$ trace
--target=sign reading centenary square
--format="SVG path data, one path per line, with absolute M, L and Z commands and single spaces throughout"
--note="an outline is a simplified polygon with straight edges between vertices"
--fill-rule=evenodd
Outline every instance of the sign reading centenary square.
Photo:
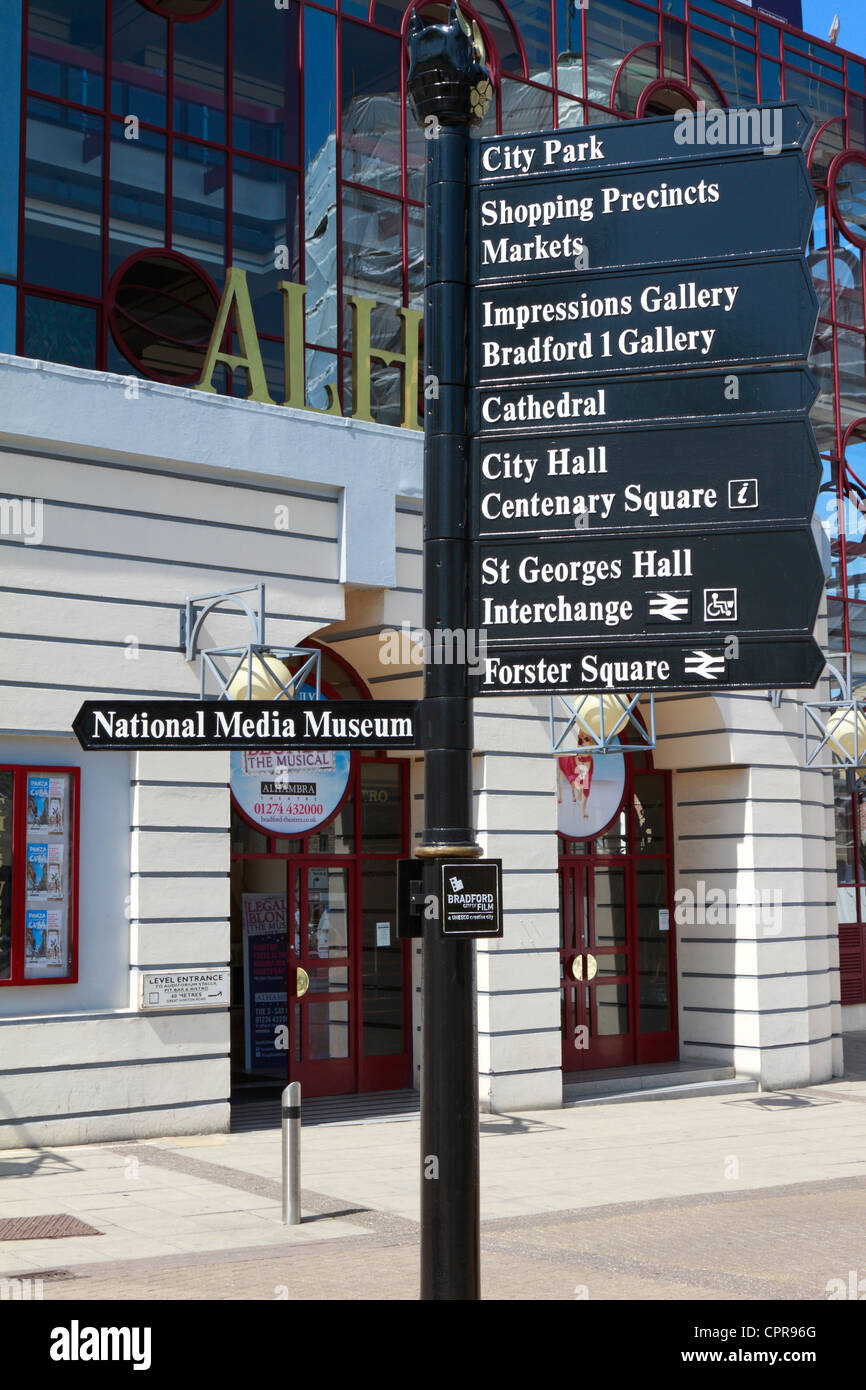
M 820 480 L 820 460 L 808 414 L 816 389 L 806 365 L 819 305 L 804 254 L 816 201 L 803 151 L 812 123 L 798 106 L 787 104 L 759 111 L 758 131 L 773 128 L 778 136 L 770 150 L 747 123 L 737 143 L 695 146 L 678 141 L 682 115 L 567 132 L 480 140 L 475 157 L 471 205 L 470 623 L 487 634 L 486 658 L 472 677 L 474 693 L 814 686 L 823 664 L 812 634 L 824 582 L 811 524 Z

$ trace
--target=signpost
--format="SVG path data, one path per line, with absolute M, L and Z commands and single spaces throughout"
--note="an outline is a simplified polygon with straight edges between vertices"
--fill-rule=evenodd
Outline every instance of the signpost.
M 776 107 L 775 149 L 746 140 L 718 149 L 677 142 L 686 116 L 479 142 L 470 232 L 474 285 L 470 296 L 472 395 L 470 414 L 470 623 L 486 635 L 485 669 L 470 676 L 474 692 L 551 694 L 812 686 L 821 672 L 821 656 L 812 636 L 824 577 L 811 526 L 821 466 L 808 414 L 816 386 L 806 367 L 819 306 L 804 254 L 816 200 L 802 150 L 811 122 L 796 106 Z

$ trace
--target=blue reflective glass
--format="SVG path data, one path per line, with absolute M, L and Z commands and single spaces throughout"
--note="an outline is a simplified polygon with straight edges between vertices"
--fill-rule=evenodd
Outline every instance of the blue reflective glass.
M 29 101 L 26 132 L 24 279 L 29 283 L 95 297 L 101 293 L 103 121 L 98 117 L 39 100 Z
M 105 26 L 105 0 L 40 0 L 29 6 L 28 39 L 28 85 L 33 89 L 85 105 L 101 107 L 103 103 L 103 81 Z
M 97 310 L 86 306 L 29 295 L 25 297 L 22 351 L 24 356 L 86 368 L 95 368 L 96 362 Z

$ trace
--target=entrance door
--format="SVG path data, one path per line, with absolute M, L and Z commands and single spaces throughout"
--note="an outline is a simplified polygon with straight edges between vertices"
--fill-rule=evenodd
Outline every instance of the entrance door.
M 357 1089 L 352 1035 L 355 1024 L 352 1014 L 357 956 L 351 925 L 354 920 L 350 869 L 336 860 L 288 861 L 289 948 L 288 979 L 291 1079 L 301 1082 L 303 1093 L 310 1096 L 351 1092 Z
M 675 944 L 671 906 L 673 883 L 668 774 L 634 766 L 628 755 L 624 797 L 616 816 L 595 840 L 574 841 L 561 837 L 560 874 L 560 973 L 563 1069 L 566 1073 L 589 1069 L 668 1061 L 677 1057 L 675 982 Z
M 634 1058 L 630 1005 L 631 945 L 627 924 L 626 873 L 624 865 L 580 864 L 561 869 L 561 982 L 563 1045 L 563 1068 L 567 1071 L 628 1064 Z

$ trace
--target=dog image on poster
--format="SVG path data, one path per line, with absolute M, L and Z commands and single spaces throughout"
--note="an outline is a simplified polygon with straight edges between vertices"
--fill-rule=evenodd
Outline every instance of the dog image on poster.
M 607 826 L 617 812 L 622 798 L 625 781 L 624 756 L 620 753 L 600 753 L 593 751 L 588 738 L 581 733 L 576 751 L 558 756 L 557 768 L 558 831 L 571 839 L 590 839 Z

